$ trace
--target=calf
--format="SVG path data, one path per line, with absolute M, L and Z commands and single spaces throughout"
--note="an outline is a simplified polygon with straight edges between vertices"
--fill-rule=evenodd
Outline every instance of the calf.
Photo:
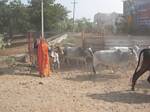
M 145 72 L 150 70 L 150 49 L 144 49 L 140 52 L 139 57 L 138 64 L 133 75 L 132 80 L 132 88 L 131 88 L 134 92 L 136 82 L 140 76 L 142 76 Z M 147 80 L 150 84 L 150 74 Z M 143 60 L 141 62 L 141 56 L 143 56 Z M 141 66 L 139 65 L 141 64 Z M 140 68 L 138 67 L 140 66 Z M 139 71 L 138 69 L 139 68 Z

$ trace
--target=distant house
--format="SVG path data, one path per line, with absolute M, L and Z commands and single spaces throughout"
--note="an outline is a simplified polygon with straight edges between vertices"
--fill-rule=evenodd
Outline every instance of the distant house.
M 117 22 L 121 22 L 123 18 L 122 15 L 123 14 L 115 13 L 116 12 L 108 14 L 104 13 L 99 13 L 95 14 L 94 19 L 94 21 L 97 26 L 99 30 L 105 30 L 105 32 L 110 32 L 108 33 L 112 32 L 110 33 L 116 33 L 117 32 L 117 28 L 116 24 Z

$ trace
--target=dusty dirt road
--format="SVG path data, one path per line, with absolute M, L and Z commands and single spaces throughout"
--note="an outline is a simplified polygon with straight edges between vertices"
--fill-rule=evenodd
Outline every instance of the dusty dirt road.
M 138 81 L 138 85 L 136 87 L 136 91 L 134 92 L 129 91 L 130 89 L 130 79 L 133 72 L 132 70 L 127 72 L 120 72 L 112 73 L 108 70 L 104 70 L 99 73 L 95 76 L 82 72 L 78 70 L 72 70 L 74 71 L 59 72 L 52 75 L 48 78 L 41 78 L 36 75 L 18 74 L 17 75 L 7 72 L 8 73 L 1 72 L 0 79 L 0 112 L 149 112 L 150 102 L 150 89 L 148 84 L 145 79 L 147 77 L 142 77 L 140 81 Z

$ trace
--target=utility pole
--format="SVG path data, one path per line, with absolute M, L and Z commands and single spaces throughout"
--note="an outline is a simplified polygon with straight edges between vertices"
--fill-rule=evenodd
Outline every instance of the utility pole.
M 41 30 L 42 38 L 44 38 L 44 20 L 43 7 L 43 0 L 41 0 L 41 23 L 42 29 Z
M 75 20 L 75 16 L 76 6 L 77 3 L 76 0 L 75 0 L 72 2 L 73 6 L 73 29 L 72 29 L 74 33 Z

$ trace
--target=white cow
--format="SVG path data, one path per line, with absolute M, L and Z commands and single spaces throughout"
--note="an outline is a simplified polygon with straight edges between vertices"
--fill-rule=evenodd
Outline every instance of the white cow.
M 107 50 L 95 51 L 97 52 L 93 53 L 92 49 L 89 49 L 91 53 L 93 56 L 93 72 L 96 73 L 96 67 L 100 65 L 101 64 L 107 65 L 110 66 L 125 64 L 126 64 L 130 61 L 128 60 L 132 60 L 132 56 L 133 58 L 134 56 L 131 50 L 130 51 L 128 50 L 115 49 Z
M 133 48 L 133 52 L 135 53 L 136 61 L 138 61 L 138 58 L 141 51 L 142 49 L 138 46 L 136 44 Z
M 131 50 L 131 48 L 129 47 L 117 47 L 119 46 L 110 48 L 112 50 L 121 50 L 123 52 L 130 52 Z
M 120 50 L 123 52 L 130 52 L 131 50 L 131 54 L 133 54 L 135 58 L 131 61 L 136 62 L 138 61 L 139 53 L 145 48 L 141 48 L 137 45 L 133 46 L 135 47 L 113 47 L 109 49 L 113 49 Z M 134 62 L 134 64 L 135 64 L 135 63 Z

